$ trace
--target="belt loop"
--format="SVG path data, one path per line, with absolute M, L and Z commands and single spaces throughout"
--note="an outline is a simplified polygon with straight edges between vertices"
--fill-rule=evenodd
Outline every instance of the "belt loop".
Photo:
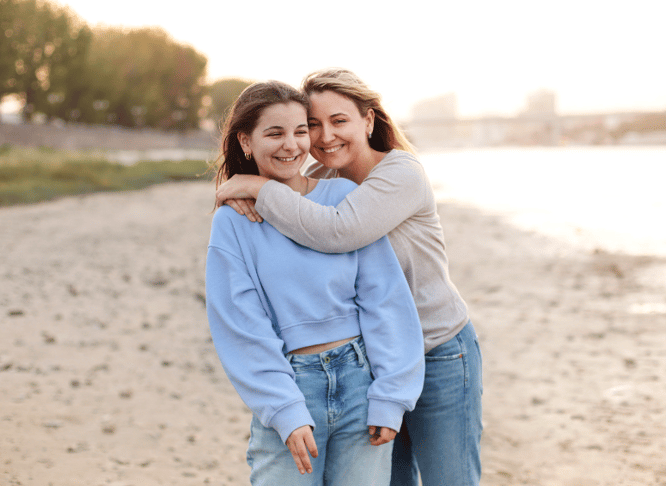
M 359 343 L 357 339 L 354 340 L 349 343 L 353 346 L 353 347 L 357 355 L 358 361 L 360 366 L 363 366 L 365 363 L 365 359 L 362 351 L 360 348 Z
M 293 359 L 293 354 L 290 354 L 290 353 L 285 356 L 289 364 L 291 364 Z

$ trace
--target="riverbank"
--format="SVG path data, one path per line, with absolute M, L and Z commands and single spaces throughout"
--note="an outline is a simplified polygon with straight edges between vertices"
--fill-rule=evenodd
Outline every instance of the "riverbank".
M 247 485 L 248 469 L 245 460 L 250 414 L 226 379 L 209 338 L 204 305 L 204 266 L 214 193 L 211 183 L 160 184 L 140 191 L 69 197 L 48 203 L 0 209 L 0 323 L 0 484 L 45 486 L 112 485 Z M 633 257 L 563 248 L 544 236 L 516 229 L 497 216 L 443 200 L 440 209 L 451 261 L 451 275 L 468 303 L 484 354 L 484 392 L 483 485 L 578 486 L 661 485 L 666 474 L 662 459 L 666 450 L 666 327 L 666 260 L 655 257 Z

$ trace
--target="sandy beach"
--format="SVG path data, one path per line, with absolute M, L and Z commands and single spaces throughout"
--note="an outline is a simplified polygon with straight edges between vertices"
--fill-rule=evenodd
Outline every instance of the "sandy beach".
M 225 376 L 210 339 L 205 311 L 204 268 L 214 190 L 208 182 L 159 185 L 142 191 L 73 197 L 35 205 L 0 209 L 0 486 L 60 486 L 249 485 L 245 453 L 251 415 Z M 483 485 L 577 486 L 666 485 L 666 259 L 571 249 L 538 234 L 519 231 L 495 215 L 443 201 L 440 208 L 451 264 L 451 275 L 469 306 L 484 354 L 484 390 Z

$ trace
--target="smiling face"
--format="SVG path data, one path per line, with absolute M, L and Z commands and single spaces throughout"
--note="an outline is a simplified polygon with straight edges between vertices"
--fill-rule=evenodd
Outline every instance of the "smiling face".
M 372 157 L 372 152 L 368 140 L 368 136 L 372 131 L 374 120 L 374 112 L 370 109 L 366 115 L 362 116 L 354 102 L 350 99 L 333 91 L 314 92 L 310 96 L 311 108 L 308 120 L 310 129 L 311 149 L 312 156 L 328 168 L 335 169 L 343 169 L 352 164 Z
M 305 107 L 295 102 L 275 104 L 265 108 L 251 134 L 239 133 L 238 139 L 244 152 L 252 155 L 257 165 L 260 175 L 273 179 L 291 186 L 301 180 L 300 169 L 307 158 L 310 147 L 310 140 L 308 131 L 307 114 Z

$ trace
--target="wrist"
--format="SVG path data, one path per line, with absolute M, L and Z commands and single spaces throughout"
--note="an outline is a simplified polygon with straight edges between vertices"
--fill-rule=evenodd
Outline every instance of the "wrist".
M 263 176 L 254 176 L 249 180 L 246 188 L 245 189 L 247 193 L 251 195 L 255 199 L 257 199 L 259 192 L 267 181 L 271 180 Z

